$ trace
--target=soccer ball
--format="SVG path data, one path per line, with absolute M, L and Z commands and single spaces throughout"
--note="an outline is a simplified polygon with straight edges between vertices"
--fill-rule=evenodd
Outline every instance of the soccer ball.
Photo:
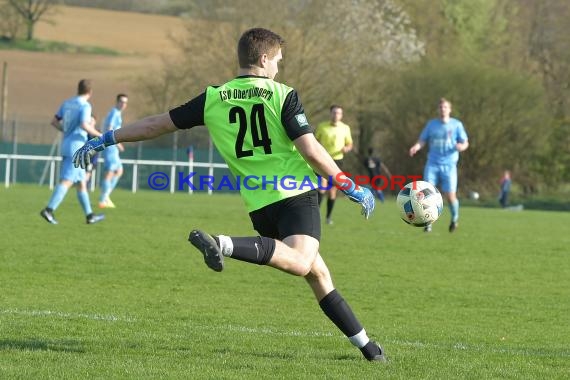
M 443 212 L 443 200 L 440 192 L 430 183 L 423 181 L 414 181 L 404 186 L 399 193 L 397 197 L 397 204 L 403 221 L 413 226 L 420 227 L 424 227 L 435 222 Z

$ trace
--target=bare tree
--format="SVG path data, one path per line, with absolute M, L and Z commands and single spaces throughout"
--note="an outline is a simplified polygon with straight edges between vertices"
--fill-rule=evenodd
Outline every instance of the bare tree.
M 36 23 L 41 20 L 52 7 L 60 1 L 58 0 L 8 0 L 8 2 L 18 13 L 25 21 L 27 30 L 26 37 L 27 40 L 32 40 L 34 35 L 34 28 Z
M 11 5 L 5 3 L 0 5 L 0 37 L 4 39 L 10 40 L 14 40 L 20 35 L 22 28 L 23 24 L 22 20 L 20 16 L 17 12 Z

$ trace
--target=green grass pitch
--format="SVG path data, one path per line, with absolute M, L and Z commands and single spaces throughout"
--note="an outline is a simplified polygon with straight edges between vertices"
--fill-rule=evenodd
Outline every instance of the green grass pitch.
M 324 225 L 321 251 L 332 272 L 336 286 L 350 304 L 372 338 L 383 344 L 390 361 L 386 364 L 368 363 L 321 312 L 304 280 L 269 268 L 227 260 L 224 272 L 216 273 L 205 267 L 201 256 L 187 241 L 188 232 L 195 226 L 212 233 L 246 236 L 254 234 L 240 197 L 233 195 L 172 194 L 146 191 L 135 194 L 120 190 L 112 195 L 118 209 L 106 211 L 107 220 L 97 225 L 86 225 L 73 190 L 56 213 L 60 225 L 49 225 L 38 216 L 51 194 L 47 187 L 19 185 L 0 190 L 0 378 L 5 379 L 159 379 L 492 379 L 569 379 L 570 375 L 570 212 L 514 211 L 463 206 L 458 232 L 448 234 L 449 212 L 447 208 L 430 235 L 400 222 L 394 199 L 379 205 L 371 220 L 363 220 L 356 205 L 340 198 L 334 212 L 334 225 Z

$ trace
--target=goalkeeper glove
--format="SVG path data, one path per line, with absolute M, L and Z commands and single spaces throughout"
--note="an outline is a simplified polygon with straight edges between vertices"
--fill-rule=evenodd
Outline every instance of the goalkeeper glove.
M 75 167 L 80 167 L 84 169 L 88 166 L 90 162 L 92 157 L 97 153 L 105 149 L 105 147 L 116 144 L 113 130 L 105 132 L 102 136 L 96 137 L 87 141 L 83 146 L 74 153 L 72 160 Z
M 361 213 L 367 220 L 375 208 L 375 198 L 369 189 L 364 187 L 357 187 L 355 183 L 349 178 L 347 178 L 348 184 L 347 184 L 339 189 L 352 201 L 360 204 L 362 208 Z

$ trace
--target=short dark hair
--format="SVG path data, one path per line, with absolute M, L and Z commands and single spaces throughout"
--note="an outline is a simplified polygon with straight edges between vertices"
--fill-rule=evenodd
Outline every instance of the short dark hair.
M 84 95 L 89 94 L 92 90 L 92 83 L 90 79 L 81 79 L 78 84 L 77 90 L 77 94 L 80 95 Z
M 330 110 L 332 113 L 332 110 L 336 108 L 343 109 L 343 107 L 342 106 L 337 104 L 334 104 L 330 106 Z
M 123 93 L 119 93 L 116 97 L 116 101 L 119 102 L 120 100 L 120 98 L 124 97 L 128 99 L 128 95 Z
M 267 54 L 271 58 L 275 56 L 280 48 L 286 43 L 283 38 L 277 34 L 269 30 L 261 28 L 252 28 L 243 33 L 238 42 L 237 50 L 239 63 L 240 68 L 249 68 L 257 64 L 258 59 L 264 54 Z

